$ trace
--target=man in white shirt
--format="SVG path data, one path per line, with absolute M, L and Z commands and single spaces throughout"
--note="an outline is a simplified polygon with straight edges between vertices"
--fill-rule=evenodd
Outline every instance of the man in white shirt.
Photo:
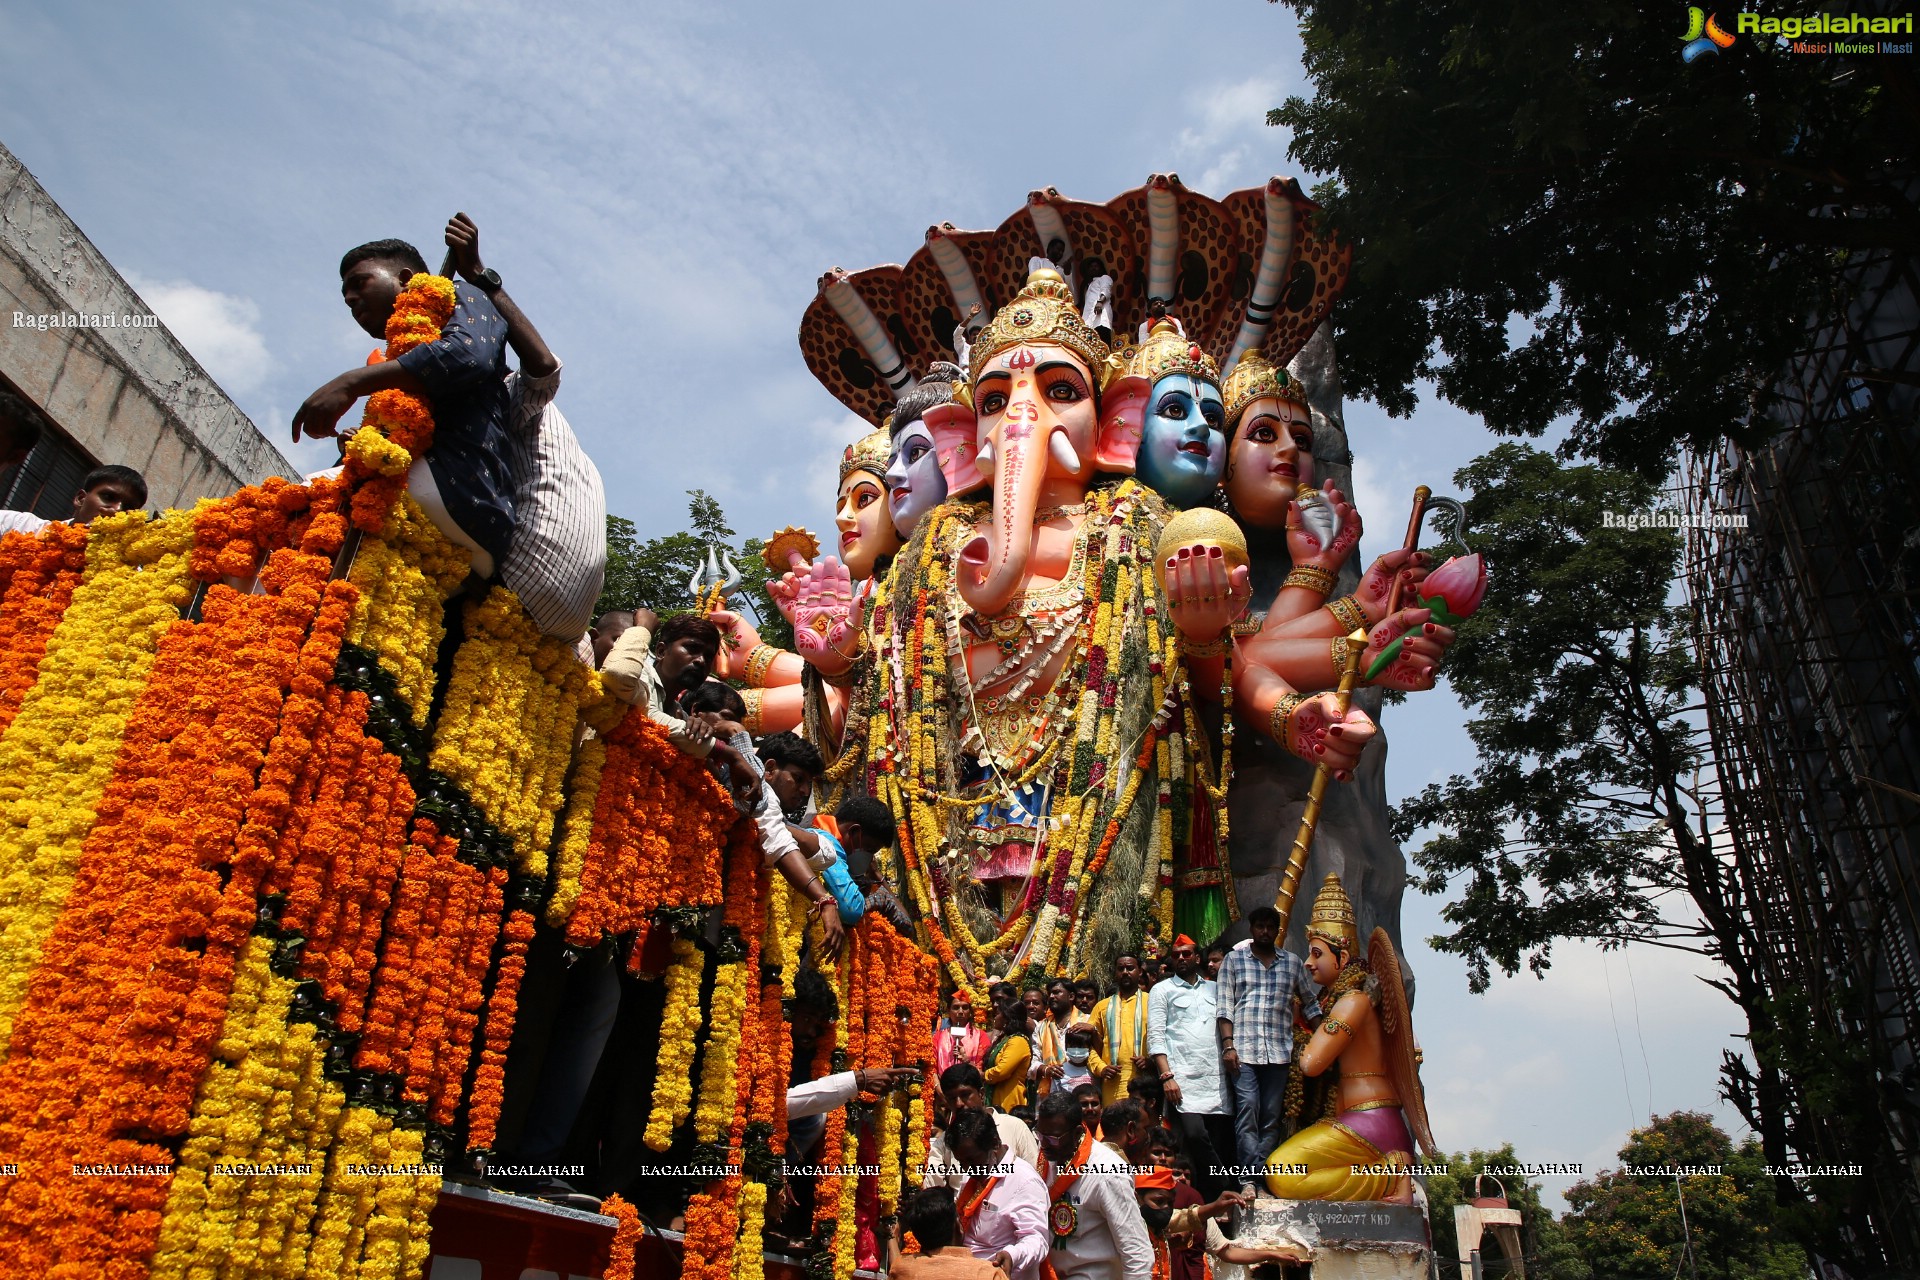
M 940 1076 L 938 1082 L 949 1120 L 965 1111 L 982 1111 L 992 1115 L 1000 1140 L 1014 1156 L 1037 1168 L 1040 1160 L 1040 1150 L 1033 1132 L 1022 1120 L 1002 1112 L 989 1110 L 984 1074 L 970 1063 L 961 1062 L 950 1065 Z M 946 1185 L 957 1193 L 963 1188 L 968 1176 L 949 1148 L 944 1130 L 930 1141 L 924 1186 Z
M 1199 1191 L 1212 1198 L 1229 1185 L 1208 1133 L 1205 1117 L 1229 1115 L 1223 1080 L 1217 1021 L 1216 983 L 1201 976 L 1201 954 L 1192 939 L 1183 934 L 1175 939 L 1172 950 L 1173 976 L 1150 989 L 1148 1001 L 1148 1051 L 1157 1068 L 1168 1105 L 1167 1121 L 1177 1134 L 1184 1152 L 1194 1164 Z
M 1043 1158 L 1039 1173 L 1049 1193 L 1049 1231 L 1055 1245 L 1047 1255 L 1059 1280 L 1144 1280 L 1153 1273 L 1154 1251 L 1136 1201 L 1131 1173 L 1124 1160 L 1093 1138 L 1082 1122 L 1080 1105 L 1071 1093 L 1060 1089 L 1041 1100 L 1036 1121 Z
M 1047 1224 L 1048 1196 L 1033 1164 L 1011 1153 L 999 1135 L 992 1111 L 964 1110 L 954 1114 L 944 1135 L 955 1160 L 968 1174 L 957 1195 L 956 1206 L 964 1244 L 976 1258 L 988 1260 L 1015 1280 L 1036 1280 L 1051 1243 Z

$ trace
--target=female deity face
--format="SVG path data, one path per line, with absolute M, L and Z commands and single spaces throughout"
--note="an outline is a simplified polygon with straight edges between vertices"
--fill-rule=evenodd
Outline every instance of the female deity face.
M 1321 987 L 1329 987 L 1338 976 L 1342 965 L 1341 954 L 1320 938 L 1311 938 L 1305 964 L 1310 977 Z
M 900 429 L 893 439 L 892 454 L 885 477 L 891 521 L 900 539 L 908 538 L 923 516 L 947 497 L 948 486 L 940 467 L 932 436 L 923 419 L 916 419 Z
M 855 470 L 848 473 L 838 492 L 835 522 L 840 532 L 839 555 L 854 580 L 863 580 L 872 577 L 877 561 L 884 556 L 890 556 L 898 550 L 899 539 L 888 516 L 883 479 L 867 470 Z
M 1188 508 L 1205 502 L 1220 482 L 1225 463 L 1224 402 L 1219 389 L 1186 373 L 1175 373 L 1156 380 L 1149 395 L 1136 467 L 1137 476 L 1178 508 Z
M 1247 406 L 1231 446 L 1223 487 L 1235 513 L 1247 526 L 1271 529 L 1285 529 L 1290 505 L 1300 484 L 1314 484 L 1311 419 L 1306 409 L 1294 401 L 1265 395 Z

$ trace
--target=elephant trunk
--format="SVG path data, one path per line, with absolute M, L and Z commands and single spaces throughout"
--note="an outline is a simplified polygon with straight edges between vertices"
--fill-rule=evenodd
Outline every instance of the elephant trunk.
M 1025 578 L 1033 536 L 1034 519 L 1048 470 L 1048 452 L 1038 430 L 1017 439 L 1001 438 L 994 460 L 993 495 L 988 524 L 960 549 L 957 589 L 970 608 L 980 616 L 998 614 L 1016 594 Z

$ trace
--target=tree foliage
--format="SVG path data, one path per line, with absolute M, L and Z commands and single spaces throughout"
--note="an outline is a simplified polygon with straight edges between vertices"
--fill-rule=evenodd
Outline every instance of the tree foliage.
M 1703 1280 L 1797 1280 L 1808 1273 L 1803 1250 L 1782 1238 L 1769 1190 L 1764 1157 L 1755 1138 L 1736 1144 L 1703 1112 L 1674 1112 L 1633 1131 L 1618 1154 L 1623 1166 L 1571 1187 L 1566 1196 L 1572 1210 L 1562 1221 L 1563 1231 L 1598 1277 L 1644 1277 L 1653 1280 L 1698 1274 Z M 1681 1175 L 1640 1171 L 1673 1168 Z M 1686 1172 L 1713 1168 L 1719 1172 Z
M 1526 1275 L 1533 1280 L 1590 1280 L 1592 1273 L 1552 1213 L 1541 1204 L 1541 1186 L 1526 1177 L 1498 1175 L 1510 1206 L 1521 1211 L 1523 1220 L 1521 1233 Z M 1425 1180 L 1435 1256 L 1443 1276 L 1458 1275 L 1454 1262 L 1460 1256 L 1454 1216 L 1455 1207 L 1469 1201 L 1475 1176 L 1489 1169 L 1510 1168 L 1521 1163 L 1512 1143 L 1493 1150 L 1454 1154 L 1446 1158 L 1447 1173 L 1428 1176 Z M 1481 1244 L 1484 1275 L 1491 1278 L 1514 1274 L 1490 1235 Z
M 1504 444 L 1457 473 L 1455 481 L 1474 495 L 1468 509 L 1474 544 L 1492 566 L 1487 596 L 1448 654 L 1445 670 L 1452 689 L 1474 716 L 1467 727 L 1480 756 L 1474 772 L 1431 785 L 1393 812 L 1394 832 L 1402 841 L 1429 832 L 1415 856 L 1422 892 L 1452 896 L 1441 917 L 1455 928 L 1432 945 L 1466 958 L 1473 990 L 1485 990 L 1493 965 L 1511 976 L 1523 964 L 1543 973 L 1557 938 L 1655 941 L 1718 954 L 1718 939 L 1675 896 L 1696 891 L 1701 915 L 1727 914 L 1726 891 L 1715 876 L 1713 834 L 1691 776 L 1700 761 L 1696 725 L 1685 718 L 1693 672 L 1683 612 L 1667 602 L 1681 547 L 1673 530 L 1607 528 L 1605 515 L 1643 513 L 1656 504 L 1657 490 L 1635 473 L 1593 465 L 1565 465 L 1529 445 Z
M 720 503 L 703 490 L 689 490 L 688 529 L 642 541 L 631 519 L 608 515 L 608 561 L 603 591 L 595 607 L 596 615 L 612 609 L 630 609 L 644 605 L 664 615 L 692 608 L 694 601 L 687 584 L 705 561 L 710 547 L 724 549 L 744 579 L 731 603 L 738 609 L 744 597 L 745 612 L 754 619 L 766 642 L 789 649 L 793 644 L 790 625 L 780 616 L 765 588 L 770 574 L 760 555 L 762 540 L 750 538 L 739 544 Z
M 1503 0 L 1285 0 L 1298 14 L 1313 98 L 1290 97 L 1268 120 L 1292 130 L 1292 157 L 1332 179 L 1316 190 L 1328 217 L 1357 247 L 1353 280 L 1334 316 L 1344 386 L 1399 415 L 1412 412 L 1416 379 L 1434 378 L 1442 395 L 1504 434 L 1537 435 L 1558 418 L 1574 418 L 1573 449 L 1656 478 L 1664 474 L 1675 444 L 1752 434 L 1772 401 L 1774 379 L 1813 319 L 1843 304 L 1837 280 L 1850 252 L 1920 246 L 1920 211 L 1900 185 L 1920 130 L 1910 59 L 1797 57 L 1773 37 L 1750 36 L 1688 65 L 1680 59 L 1685 5 L 1607 0 L 1572 7 Z

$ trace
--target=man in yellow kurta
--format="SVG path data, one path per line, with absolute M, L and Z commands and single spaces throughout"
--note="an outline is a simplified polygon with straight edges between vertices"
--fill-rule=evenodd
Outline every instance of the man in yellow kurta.
M 1101 1086 L 1105 1106 L 1127 1097 L 1127 1088 L 1136 1071 L 1150 1074 L 1155 1070 L 1146 1050 L 1147 1014 L 1147 993 L 1141 989 L 1143 974 L 1139 958 L 1128 953 L 1117 958 L 1115 969 L 1116 993 L 1097 1002 L 1090 1017 L 1100 1035 L 1100 1045 L 1089 1058 L 1089 1070 Z

